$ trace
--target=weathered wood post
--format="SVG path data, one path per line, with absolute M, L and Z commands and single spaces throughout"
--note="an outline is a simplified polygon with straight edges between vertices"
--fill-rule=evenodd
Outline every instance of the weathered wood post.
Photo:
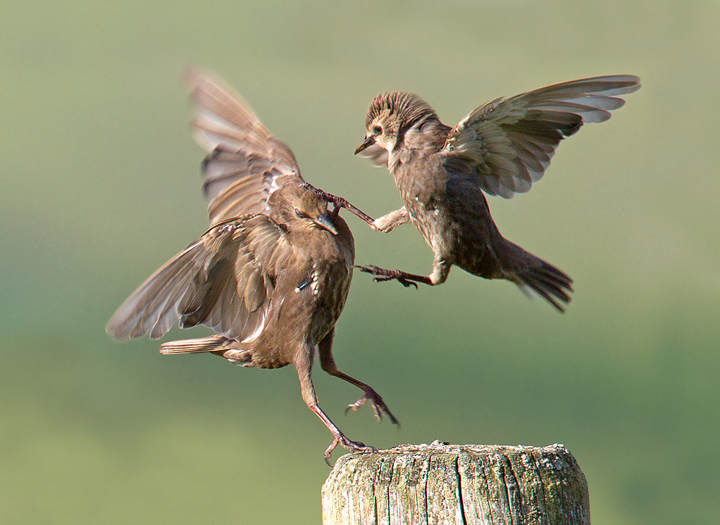
M 510 525 L 590 525 L 589 498 L 586 480 L 573 456 L 563 446 L 558 444 L 545 447 L 454 445 L 435 442 L 430 445 L 405 445 L 371 454 L 350 454 L 340 457 L 323 487 L 323 525 L 413 525 L 417 524 Z

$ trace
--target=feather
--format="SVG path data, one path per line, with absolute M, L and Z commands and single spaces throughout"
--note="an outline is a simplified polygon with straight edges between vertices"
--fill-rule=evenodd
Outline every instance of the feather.
M 633 76 L 619 75 L 577 80 L 545 87 L 506 99 L 499 98 L 479 107 L 469 114 L 449 133 L 445 146 L 445 155 L 458 157 L 472 164 L 481 182 L 480 186 L 490 194 L 510 197 L 515 193 L 526 192 L 533 186 L 525 184 L 528 180 L 519 166 L 526 167 L 530 183 L 536 182 L 542 177 L 559 142 L 578 131 L 583 124 L 604 122 L 610 118 L 611 112 L 623 106 L 625 101 L 617 96 L 634 92 L 640 87 L 639 79 Z M 522 174 L 519 179 L 514 175 L 518 170 Z M 517 168 L 510 168 L 509 164 L 514 164 Z

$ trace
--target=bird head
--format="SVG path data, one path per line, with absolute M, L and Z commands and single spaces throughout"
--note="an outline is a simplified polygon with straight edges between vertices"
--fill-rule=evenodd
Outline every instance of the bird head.
M 412 127 L 421 125 L 429 119 L 440 122 L 435 112 L 428 104 L 415 94 L 402 92 L 391 92 L 376 96 L 372 101 L 366 117 L 366 123 L 367 131 L 365 139 L 356 149 L 355 154 L 359 153 L 375 145 L 389 152 L 400 147 L 403 142 L 405 134 Z
M 271 199 L 276 200 L 273 204 L 277 211 L 274 220 L 284 225 L 290 230 L 296 231 L 312 229 L 323 229 L 337 236 L 338 231 L 327 208 L 327 202 L 314 192 L 299 186 L 292 181 L 271 194 Z

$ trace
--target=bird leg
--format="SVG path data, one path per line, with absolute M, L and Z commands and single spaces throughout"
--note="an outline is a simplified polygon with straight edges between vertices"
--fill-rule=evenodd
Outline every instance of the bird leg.
M 301 186 L 312 191 L 328 202 L 330 202 L 335 205 L 334 215 L 338 213 L 340 208 L 344 208 L 349 211 L 368 224 L 371 228 L 376 229 L 375 222 L 370 216 L 360 210 L 345 199 L 326 192 L 313 186 L 306 182 Z
M 410 221 L 410 218 L 405 206 L 398 209 L 374 220 L 374 229 L 387 233 L 392 231 L 397 227 Z
M 422 283 L 432 286 L 434 284 L 430 277 L 412 274 L 399 270 L 388 270 L 372 265 L 367 266 L 355 266 L 361 271 L 376 276 L 373 281 L 382 282 L 392 280 L 396 280 L 406 287 L 413 286 L 417 289 L 417 283 Z
M 391 270 L 383 269 L 373 265 L 365 267 L 361 266 L 356 266 L 360 271 L 371 274 L 376 276 L 374 280 L 380 282 L 396 279 L 406 287 L 413 286 L 417 289 L 417 283 L 421 283 L 433 286 L 444 283 L 452 266 L 447 257 L 442 254 L 435 253 L 434 256 L 433 270 L 430 275 L 424 276 L 413 274 L 398 270 Z
M 335 448 L 339 445 L 351 452 L 371 453 L 378 451 L 374 448 L 366 445 L 360 442 L 356 442 L 349 439 L 338 429 L 317 404 L 308 407 L 315 413 L 333 434 L 333 440 L 324 453 L 325 460 L 328 465 L 332 467 L 330 460 L 332 454 Z
M 333 451 L 339 445 L 351 452 L 359 452 L 368 453 L 377 451 L 372 447 L 368 446 L 360 442 L 356 442 L 348 439 L 330 419 L 319 406 L 317 402 L 317 398 L 311 377 L 312 362 L 313 356 L 313 347 L 309 345 L 300 354 L 296 360 L 295 365 L 300 380 L 302 397 L 308 406 L 318 417 L 333 434 L 333 440 L 324 453 L 325 460 L 328 465 L 332 467 L 330 460 Z
M 372 387 L 340 371 L 336 365 L 332 353 L 332 343 L 334 335 L 334 327 L 318 345 L 321 364 L 322 369 L 331 375 L 340 378 L 361 389 L 365 394 L 357 401 L 348 405 L 345 411 L 346 413 L 350 410 L 355 411 L 367 402 L 369 402 L 378 421 L 382 421 L 383 413 L 387 415 L 393 424 L 399 425 L 399 422 L 391 412 L 381 397 Z

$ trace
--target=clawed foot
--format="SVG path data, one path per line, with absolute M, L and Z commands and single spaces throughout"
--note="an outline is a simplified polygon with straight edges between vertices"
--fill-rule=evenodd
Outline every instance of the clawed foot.
M 399 270 L 388 270 L 372 265 L 367 266 L 355 266 L 361 271 L 375 276 L 374 281 L 381 282 L 393 280 L 397 280 L 399 282 L 405 287 L 413 286 L 417 289 L 417 282 L 431 285 L 432 283 L 428 277 L 415 275 Z
M 372 229 L 376 229 L 375 222 L 370 216 L 360 210 L 345 199 L 326 192 L 306 182 L 301 185 L 307 189 L 313 191 L 323 199 L 333 204 L 335 208 L 332 213 L 336 216 L 341 208 L 345 208 L 346 209 L 368 224 Z
M 335 448 L 339 445 L 351 452 L 371 453 L 378 451 L 374 448 L 366 445 L 360 442 L 356 442 L 349 440 L 344 434 L 340 433 L 335 436 L 332 442 L 325 452 L 324 455 L 326 463 L 331 467 L 333 466 L 330 462 L 331 455 Z
M 393 424 L 399 425 L 399 421 L 395 417 L 390 411 L 380 395 L 371 389 L 366 392 L 364 396 L 354 403 L 348 405 L 345 411 L 346 415 L 349 410 L 355 411 L 365 404 L 367 402 L 369 402 L 378 421 L 382 421 L 383 413 L 387 415 Z

